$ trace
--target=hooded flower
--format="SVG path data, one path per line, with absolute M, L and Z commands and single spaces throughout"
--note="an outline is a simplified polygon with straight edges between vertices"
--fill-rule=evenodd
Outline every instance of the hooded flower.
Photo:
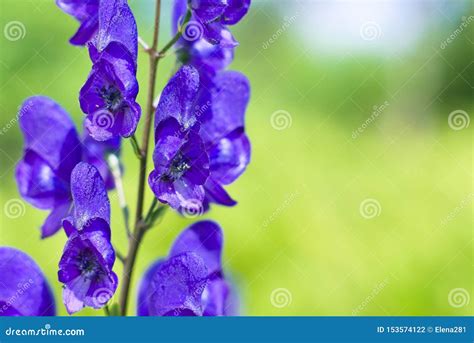
M 156 117 L 154 165 L 156 169 L 150 174 L 149 184 L 158 199 L 185 213 L 203 212 L 211 201 L 229 207 L 236 203 L 222 187 L 235 181 L 244 171 L 250 160 L 250 144 L 244 130 L 244 117 L 250 94 L 248 81 L 242 74 L 229 71 L 221 72 L 211 79 L 201 82 L 198 72 L 191 66 L 184 66 L 176 74 L 164 89 L 157 108 Z
M 72 16 L 80 22 L 80 27 L 70 40 L 70 43 L 74 45 L 84 45 L 91 40 L 98 29 L 98 18 L 99 0 L 56 0 L 56 4 L 66 13 Z
M 203 186 L 209 175 L 209 160 L 199 133 L 199 127 L 196 123 L 196 118 L 192 114 L 192 106 L 198 90 L 199 76 L 193 68 L 185 66 L 173 77 L 163 91 L 156 113 L 155 130 L 155 150 L 153 154 L 154 169 L 149 176 L 149 184 L 158 199 L 176 209 L 185 206 L 189 203 L 202 203 L 205 194 Z
M 74 168 L 71 178 L 74 209 L 72 216 L 65 219 L 63 223 L 68 239 L 59 263 L 58 280 L 64 284 L 63 295 L 63 301 L 69 314 L 77 312 L 86 306 L 98 309 L 103 307 L 113 296 L 117 288 L 118 278 L 112 270 L 115 260 L 115 253 L 110 242 L 111 237 L 110 224 L 110 205 L 104 183 L 96 168 L 86 163 L 80 163 Z
M 34 96 L 25 100 L 18 114 L 21 129 L 25 139 L 24 156 L 19 162 L 16 169 L 16 178 L 20 194 L 27 201 L 37 208 L 52 211 L 41 228 L 42 238 L 51 236 L 61 228 L 62 219 L 69 215 L 72 205 L 70 190 L 70 180 L 72 169 L 83 159 L 92 163 L 98 167 L 104 180 L 111 180 L 110 172 L 104 159 L 106 153 L 117 150 L 117 142 L 91 142 L 91 138 L 85 138 L 82 144 L 69 114 L 59 105 L 51 99 L 43 96 Z M 111 181 L 107 181 L 108 188 L 113 188 Z
M 183 35 L 176 44 L 176 51 L 178 60 L 183 64 L 189 64 L 195 67 L 199 72 L 202 77 L 208 75 L 214 75 L 216 71 L 223 70 L 232 62 L 234 55 L 233 37 L 225 30 L 221 31 L 221 35 L 220 40 L 224 43 L 216 45 L 209 42 L 202 36 L 202 27 L 195 21 L 191 21 L 185 26 Z M 187 0 L 175 0 L 173 10 L 172 30 L 175 34 L 178 27 L 187 10 Z
M 138 84 L 135 74 L 135 67 L 132 60 L 128 58 L 122 58 L 120 45 L 112 42 L 103 53 L 103 56 L 94 64 L 88 79 L 80 91 L 80 103 L 82 111 L 87 115 L 85 123 L 86 127 L 93 138 L 100 141 L 109 140 L 116 137 L 130 137 L 135 131 L 140 117 L 141 111 L 140 107 L 135 100 L 138 93 Z
M 99 11 L 99 28 L 97 34 L 89 46 L 90 55 L 93 62 L 93 66 L 88 78 L 81 90 L 79 99 L 82 111 L 86 114 L 86 127 L 92 137 L 96 140 L 103 141 L 118 137 L 130 137 L 135 131 L 141 115 L 141 110 L 136 100 L 139 88 L 136 76 L 138 39 L 135 20 L 126 0 L 101 0 Z
M 222 231 L 218 225 L 211 221 L 201 221 L 184 230 L 174 244 L 167 259 L 159 260 L 152 264 L 145 274 L 139 286 L 137 314 L 141 316 L 211 316 L 236 315 L 236 299 L 233 295 L 230 285 L 225 279 L 222 271 L 221 260 L 223 241 Z
M 40 269 L 34 261 L 26 254 L 16 249 L 8 247 L 0 247 L 0 273 L 1 277 L 0 286 L 0 316 L 55 316 L 55 302 L 51 290 L 45 277 Z
M 191 29 L 194 34 L 190 37 L 202 37 L 210 43 L 215 45 L 217 44 L 223 47 L 232 47 L 237 45 L 237 43 L 228 29 L 227 25 L 233 25 L 239 22 L 243 16 L 247 13 L 250 5 L 250 0 L 188 0 L 188 6 L 191 11 L 192 15 L 191 19 L 188 24 L 183 35 L 185 39 L 190 36 L 186 30 Z M 182 3 L 177 6 L 183 7 Z M 182 0 L 176 0 L 181 2 Z
M 210 105 L 200 117 L 200 133 L 210 159 L 210 175 L 204 186 L 206 192 L 205 209 L 211 201 L 226 206 L 231 206 L 236 203 L 227 193 L 223 187 L 232 183 L 244 172 L 250 161 L 250 142 L 245 132 L 244 123 L 244 118 L 250 95 L 250 88 L 248 80 L 243 74 L 233 71 L 225 71 L 217 74 L 212 80 L 201 87 L 201 95 Z M 201 105 L 203 109 L 205 105 Z

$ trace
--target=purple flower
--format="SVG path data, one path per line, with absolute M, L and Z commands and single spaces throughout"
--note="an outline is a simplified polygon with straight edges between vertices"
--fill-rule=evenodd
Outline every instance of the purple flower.
M 141 111 L 140 107 L 135 100 L 138 93 L 138 85 L 134 63 L 130 58 L 123 57 L 122 52 L 122 46 L 117 43 L 111 43 L 103 52 L 100 59 L 95 62 L 88 79 L 80 91 L 80 103 L 82 111 L 87 115 L 85 123 L 86 127 L 93 138 L 100 141 L 108 140 L 119 136 L 126 137 L 130 137 L 135 131 L 140 118 Z
M 86 306 L 98 309 L 103 307 L 111 299 L 115 292 L 118 284 L 118 278 L 112 270 L 115 260 L 115 253 L 110 242 L 111 237 L 110 224 L 110 205 L 104 183 L 97 169 L 91 165 L 82 162 L 75 167 L 71 175 L 72 193 L 74 201 L 74 210 L 72 216 L 64 220 L 63 224 L 68 237 L 59 265 L 58 277 L 59 281 L 65 284 L 63 291 L 63 301 L 69 314 L 75 313 Z
M 16 249 L 8 247 L 0 247 L 0 273 L 1 277 L 0 286 L 0 316 L 55 316 L 55 302 L 51 290 L 45 277 L 36 263 L 26 254 Z
M 72 207 L 70 188 L 70 179 L 73 168 L 82 160 L 90 161 L 100 169 L 105 180 L 109 180 L 110 176 L 104 160 L 105 156 L 100 154 L 99 150 L 109 151 L 109 142 L 92 144 L 88 138 L 81 144 L 78 134 L 70 117 L 64 109 L 51 99 L 43 96 L 35 96 L 25 100 L 19 112 L 20 127 L 24 135 L 25 141 L 24 155 L 18 164 L 16 170 L 16 178 L 20 194 L 27 201 L 37 208 L 45 210 L 52 210 L 41 228 L 42 238 L 51 236 L 61 228 L 62 219 L 68 216 Z M 107 182 L 111 189 L 114 184 Z
M 153 155 L 154 168 L 149 177 L 149 184 L 158 199 L 176 209 L 195 202 L 202 203 L 205 194 L 203 186 L 209 175 L 209 159 L 204 147 L 202 140 L 198 133 L 199 128 L 196 124 L 196 119 L 192 114 L 192 103 L 197 94 L 199 82 L 197 73 L 193 68 L 185 66 L 173 77 L 163 91 L 156 113 L 155 142 L 156 146 Z
M 218 225 L 211 221 L 201 221 L 184 230 L 174 243 L 168 258 L 154 262 L 142 278 L 139 288 L 137 314 L 141 316 L 204 316 L 236 315 L 237 304 L 229 283 L 225 280 L 222 269 L 221 260 L 223 241 L 222 231 Z
M 202 85 L 201 94 L 205 93 L 204 99 L 208 99 L 206 103 L 200 105 L 202 109 L 209 103 L 208 109 L 200 118 L 200 133 L 210 160 L 210 175 L 204 186 L 206 193 L 205 209 L 211 201 L 228 207 L 237 204 L 227 193 L 223 187 L 234 182 L 245 170 L 250 161 L 250 141 L 245 133 L 244 124 L 244 118 L 250 95 L 250 88 L 248 80 L 243 74 L 233 71 L 219 72 L 209 83 Z
M 189 0 L 188 5 L 192 14 L 190 21 L 186 24 L 183 36 L 184 40 L 193 41 L 202 37 L 211 44 L 218 45 L 222 47 L 235 47 L 237 43 L 226 26 L 236 24 L 248 11 L 250 4 L 250 0 Z M 175 4 L 175 13 L 178 11 L 182 12 L 185 11 L 185 0 L 177 0 Z
M 242 74 L 230 71 L 221 72 L 211 79 L 200 83 L 198 73 L 193 66 L 183 66 L 169 82 L 162 93 L 156 114 L 154 165 L 156 169 L 150 174 L 149 181 L 150 186 L 159 200 L 182 212 L 203 212 L 212 201 L 229 207 L 236 203 L 222 187 L 235 181 L 244 171 L 250 160 L 250 144 L 244 130 L 244 116 L 250 93 L 248 81 Z
M 201 76 L 209 74 L 214 75 L 216 71 L 225 69 L 232 61 L 234 56 L 234 42 L 233 38 L 228 31 L 222 30 L 220 40 L 224 43 L 216 45 L 209 42 L 202 36 L 202 26 L 195 21 L 191 21 L 185 26 L 183 36 L 176 44 L 176 51 L 178 60 L 183 64 L 191 64 L 198 70 Z M 187 8 L 187 4 L 186 0 L 178 0 L 174 2 L 173 12 L 172 29 L 175 34 L 179 23 L 185 15 Z
M 18 164 L 16 170 L 16 178 L 20 194 L 27 201 L 39 209 L 51 210 L 50 214 L 41 228 L 43 238 L 50 236 L 59 230 L 61 226 L 61 220 L 68 215 L 71 206 L 70 189 L 70 177 L 72 170 L 77 163 L 81 161 L 82 150 L 78 135 L 73 123 L 66 111 L 51 99 L 40 96 L 34 96 L 24 102 L 19 112 L 20 127 L 24 135 L 25 145 L 23 158 Z
M 99 18 L 98 18 L 99 0 L 56 0 L 56 4 L 66 13 L 72 16 L 81 23 L 79 28 L 70 41 L 71 44 L 76 45 L 84 45 L 91 40 L 98 29 Z

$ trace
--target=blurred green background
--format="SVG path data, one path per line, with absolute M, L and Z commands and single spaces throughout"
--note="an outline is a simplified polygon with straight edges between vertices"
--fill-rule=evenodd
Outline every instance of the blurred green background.
M 253 144 L 252 161 L 247 172 L 227 189 L 239 203 L 235 208 L 214 207 L 204 216 L 220 222 L 225 232 L 224 266 L 238 287 L 244 315 L 473 315 L 473 307 L 473 139 L 473 74 L 474 14 L 471 1 L 254 1 L 247 17 L 232 29 L 240 43 L 231 68 L 247 74 L 253 89 L 247 116 L 247 131 Z M 22 155 L 22 137 L 15 119 L 18 107 L 25 98 L 38 93 L 50 96 L 68 110 L 80 128 L 82 116 L 78 103 L 78 92 L 91 68 L 87 50 L 68 45 L 68 38 L 76 31 L 77 23 L 47 0 L 4 0 L 0 2 L 1 47 L 0 52 L 0 127 L 7 129 L 0 134 L 0 245 L 14 246 L 30 254 L 44 270 L 54 290 L 60 315 L 67 314 L 61 301 L 61 287 L 57 280 L 57 266 L 65 241 L 63 232 L 41 242 L 38 229 L 47 214 L 25 203 L 19 217 L 9 214 L 8 201 L 19 198 L 13 175 L 15 163 Z M 135 290 L 140 276 L 152 261 L 166 254 L 176 236 L 192 221 L 169 211 L 162 222 L 147 234 L 139 255 L 133 282 L 132 315 L 135 310 Z M 133 214 L 139 166 L 127 141 L 123 149 L 127 197 Z M 152 32 L 153 1 L 135 0 L 129 2 L 136 16 L 140 35 L 149 43 Z M 113 244 L 124 254 L 126 240 L 118 204 L 113 203 Z M 164 0 L 160 40 L 161 47 L 169 40 L 171 1 Z M 146 55 L 139 55 L 140 104 L 144 104 L 148 66 Z M 170 55 L 159 65 L 159 89 L 163 88 L 175 60 Z M 18 40 L 6 39 L 6 25 L 16 20 L 25 27 Z M 102 311 L 85 310 L 77 315 L 103 315 Z M 117 261 L 114 270 L 121 275 L 121 263 Z

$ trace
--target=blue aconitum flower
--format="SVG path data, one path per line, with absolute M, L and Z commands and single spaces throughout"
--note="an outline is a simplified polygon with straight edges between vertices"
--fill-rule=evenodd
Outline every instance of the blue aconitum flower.
M 138 40 L 135 20 L 126 0 L 115 1 L 109 0 L 101 0 L 99 10 L 99 28 L 96 36 L 89 45 L 89 50 L 93 66 L 88 78 L 81 90 L 79 99 L 82 111 L 86 114 L 86 127 L 92 137 L 97 140 L 102 141 L 111 139 L 115 137 L 130 137 L 135 131 L 141 115 L 141 109 L 136 100 L 139 88 L 136 77 Z
M 13 248 L 7 247 L 0 247 L 0 273 L 1 277 L 0 288 L 0 316 L 54 316 L 56 312 L 54 298 L 48 283 L 43 273 L 33 259 L 23 252 Z
M 232 36 L 227 30 L 222 30 L 220 40 L 224 43 L 215 45 L 211 43 L 203 37 L 203 30 L 201 24 L 192 20 L 185 26 L 183 35 L 176 44 L 176 52 L 178 60 L 183 64 L 191 64 L 199 71 L 201 76 L 208 75 L 214 75 L 216 71 L 223 70 L 232 62 L 234 55 L 234 48 L 235 42 Z M 175 0 L 173 8 L 172 21 L 172 29 L 174 34 L 176 34 L 177 29 L 184 17 L 187 10 L 187 0 Z
M 223 244 L 223 236 L 221 228 L 213 221 L 202 221 L 192 225 L 181 233 L 175 242 L 168 257 L 154 262 L 149 268 L 142 279 L 139 287 L 137 312 L 138 316 L 210 316 L 237 315 L 238 304 L 231 286 L 225 278 L 222 268 L 221 259 Z
M 69 314 L 75 313 L 86 306 L 98 309 L 106 305 L 115 292 L 118 284 L 118 277 L 112 270 L 115 260 L 115 253 L 111 243 L 110 216 L 110 205 L 105 185 L 98 171 L 94 166 L 81 162 L 74 169 L 71 176 L 71 189 L 74 205 L 74 210 L 71 217 L 66 218 L 63 223 L 68 239 L 59 263 L 58 280 L 64 284 L 63 295 L 63 301 Z
M 226 26 L 238 23 L 247 12 L 250 6 L 250 0 L 188 0 L 188 6 L 191 10 L 192 14 L 191 22 L 198 25 L 197 29 L 202 30 L 202 37 L 212 44 L 218 44 L 224 47 L 229 47 L 236 46 L 237 43 Z M 222 39 L 224 37 L 227 39 Z
M 56 4 L 66 13 L 72 16 L 80 22 L 80 27 L 70 40 L 70 43 L 74 45 L 84 45 L 91 40 L 95 33 L 97 32 L 99 19 L 98 18 L 99 0 L 56 0 Z
M 159 200 L 182 212 L 202 212 L 212 202 L 231 207 L 235 202 L 222 187 L 235 181 L 244 171 L 250 160 L 250 144 L 244 129 L 244 117 L 250 94 L 248 80 L 240 73 L 231 71 L 221 72 L 213 78 L 200 83 L 199 73 L 193 66 L 183 66 L 169 82 L 163 91 L 157 108 L 155 120 L 155 144 L 154 160 L 155 170 L 150 174 L 149 185 Z M 184 150 L 192 147 L 192 155 Z M 169 175 L 176 176 L 171 179 Z
M 92 144 L 91 139 L 86 139 L 81 143 L 79 136 L 69 115 L 62 107 L 50 98 L 42 96 L 34 96 L 25 100 L 18 114 L 21 129 L 25 139 L 24 156 L 19 162 L 16 169 L 16 178 L 20 194 L 24 199 L 37 208 L 51 211 L 41 228 L 42 238 L 51 236 L 61 228 L 62 219 L 69 215 L 72 205 L 70 189 L 70 179 L 73 168 L 82 160 L 90 161 L 100 169 L 102 177 L 106 180 L 111 180 L 111 176 L 104 160 L 106 152 L 118 151 L 116 143 L 106 142 L 99 142 Z M 113 188 L 112 182 L 107 182 L 109 188 Z M 100 149 L 104 154 L 100 156 Z
M 156 111 L 155 128 L 155 149 L 153 155 L 154 168 L 149 177 L 149 185 L 158 199 L 176 209 L 180 208 L 191 202 L 203 203 L 205 194 L 203 186 L 209 175 L 209 159 L 201 138 L 198 132 L 200 128 L 196 125 L 196 118 L 192 114 L 193 102 L 196 98 L 199 87 L 199 79 L 196 69 L 185 65 L 173 77 L 163 91 Z
M 251 149 L 250 142 L 245 132 L 244 119 L 250 96 L 250 87 L 247 78 L 241 73 L 234 71 L 225 71 L 217 74 L 211 81 L 207 81 L 201 85 L 201 100 L 195 112 L 199 117 L 200 133 L 210 160 L 210 175 L 204 186 L 206 193 L 204 209 L 212 202 L 226 206 L 232 206 L 237 203 L 228 195 L 223 186 L 233 183 L 245 170 L 250 161 Z

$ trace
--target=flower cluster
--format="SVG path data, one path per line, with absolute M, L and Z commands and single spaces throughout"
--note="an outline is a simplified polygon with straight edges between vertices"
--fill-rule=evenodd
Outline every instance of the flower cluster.
M 230 207 L 236 204 L 224 188 L 243 173 L 250 161 L 250 142 L 245 132 L 244 119 L 250 95 L 250 87 L 247 78 L 239 72 L 226 70 L 233 58 L 237 44 L 228 27 L 237 23 L 248 11 L 251 0 L 176 0 L 173 9 L 174 37 L 168 46 L 175 44 L 177 61 L 180 65 L 163 90 L 154 114 L 151 106 L 147 106 L 147 124 L 154 118 L 155 147 L 153 153 L 153 168 L 147 180 L 155 198 L 146 217 L 139 210 L 133 233 L 128 229 L 128 208 L 125 203 L 121 178 L 123 167 L 119 159 L 122 139 L 130 137 L 142 165 L 138 209 L 143 205 L 146 170 L 147 149 L 140 149 L 134 135 L 141 116 L 141 109 L 136 100 L 139 88 L 137 78 L 138 31 L 134 16 L 126 0 L 56 0 L 58 7 L 79 21 L 81 26 L 70 40 L 71 44 L 87 47 L 92 64 L 88 78 L 79 92 L 79 103 L 84 115 L 84 134 L 80 136 L 67 112 L 53 100 L 44 96 L 34 96 L 26 100 L 20 109 L 20 125 L 25 141 L 24 154 L 15 171 L 20 195 L 34 207 L 51 211 L 41 227 L 41 238 L 49 237 L 63 228 L 67 238 L 58 266 L 58 281 L 63 284 L 62 299 L 68 313 L 72 314 L 86 307 L 98 309 L 110 304 L 120 280 L 113 270 L 116 256 L 111 239 L 111 207 L 107 191 L 116 188 L 124 216 L 130 247 L 127 255 L 119 259 L 124 263 L 123 287 L 118 312 L 125 314 L 131 274 L 138 246 L 144 234 L 168 205 L 182 214 L 203 214 L 212 202 Z M 199 221 L 183 231 L 172 247 L 168 256 L 153 263 L 143 277 L 138 292 L 138 315 L 147 316 L 212 316 L 237 314 L 237 300 L 233 288 L 225 276 L 221 263 L 223 233 L 217 222 Z M 47 282 L 38 266 L 26 254 L 11 248 L 0 248 L 0 275 L 7 275 L 6 287 L 0 289 L 0 315 L 56 315 L 54 300 Z M 203 31 L 197 39 L 189 39 L 193 24 Z M 145 47 L 153 62 L 165 55 Z M 28 290 L 16 288 L 27 283 Z M 149 137 L 145 129 L 145 143 Z

